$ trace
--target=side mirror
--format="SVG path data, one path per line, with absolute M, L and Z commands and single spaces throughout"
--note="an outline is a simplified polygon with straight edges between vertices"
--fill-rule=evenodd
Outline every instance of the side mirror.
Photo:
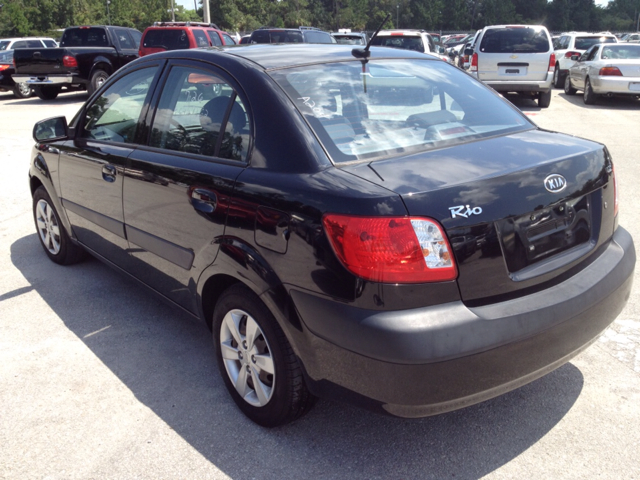
M 456 50 L 451 49 L 450 51 L 449 49 L 448 56 L 453 59 L 459 54 L 455 51 Z
M 34 125 L 33 134 L 32 132 L 33 137 L 36 142 L 59 140 L 68 138 L 68 127 L 66 117 L 60 116 L 39 121 Z
M 570 60 L 577 61 L 581 58 L 580 55 L 579 55 L 575 54 L 577 55 L 572 55 L 570 58 L 572 59 Z
M 471 49 L 470 47 L 464 49 L 464 55 L 469 56 L 473 55 L 474 52 L 472 47 Z

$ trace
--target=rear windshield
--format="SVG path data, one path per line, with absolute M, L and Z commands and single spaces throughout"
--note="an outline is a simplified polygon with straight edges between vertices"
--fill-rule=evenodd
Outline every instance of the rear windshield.
M 551 51 L 551 44 L 546 30 L 542 28 L 526 27 L 506 27 L 486 30 L 482 38 L 479 51 L 487 53 L 541 53 Z
M 412 50 L 423 52 L 425 51 L 423 42 L 420 36 L 397 35 L 399 36 L 376 36 L 372 41 L 372 45 L 382 46 Z
M 381 158 L 445 147 L 483 138 L 534 128 L 531 123 L 492 91 L 463 72 L 443 62 L 431 60 L 405 60 L 372 60 L 364 65 L 358 61 L 305 66 L 271 72 L 272 76 L 283 88 L 307 120 L 334 161 L 340 163 Z
M 361 45 L 365 44 L 363 37 L 359 35 L 334 35 L 334 37 L 339 44 Z
M 251 43 L 303 43 L 304 41 L 301 31 L 290 31 L 286 30 L 278 31 L 269 31 L 265 30 L 263 31 L 253 31 L 251 38 Z
M 627 59 L 636 60 L 640 59 L 640 44 L 618 44 L 616 45 L 607 46 L 602 49 L 601 59 Z
M 147 31 L 143 39 L 143 47 L 150 48 L 163 48 L 167 50 L 187 49 L 190 48 L 189 41 L 186 31 L 179 29 L 156 29 Z
M 81 47 L 102 47 L 110 45 L 105 29 L 93 27 L 85 28 L 77 27 L 79 28 L 69 28 L 64 31 L 60 44 L 61 47 L 72 47 L 76 46 Z
M 612 37 L 601 37 L 575 37 L 575 49 L 582 50 L 587 50 L 592 46 L 599 43 L 617 43 L 616 39 Z

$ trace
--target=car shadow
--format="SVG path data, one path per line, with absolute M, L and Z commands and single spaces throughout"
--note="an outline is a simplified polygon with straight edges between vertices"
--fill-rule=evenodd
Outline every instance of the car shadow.
M 620 95 L 608 97 L 604 96 L 599 96 L 594 105 L 586 105 L 583 100 L 583 95 L 581 91 L 579 91 L 574 95 L 568 95 L 563 91 L 557 95 L 574 105 L 582 108 L 591 109 L 637 110 L 640 105 L 640 100 L 636 97 Z
M 69 267 L 61 267 L 49 261 L 42 250 L 36 234 L 19 238 L 11 246 L 11 261 L 31 285 L 3 295 L 9 298 L 34 289 L 64 323 L 137 398 L 209 461 L 231 478 L 247 478 L 257 474 L 260 478 L 441 478 L 476 479 L 488 474 L 520 455 L 547 434 L 570 410 L 581 393 L 584 379 L 578 368 L 570 363 L 534 382 L 502 396 L 458 411 L 427 418 L 409 420 L 383 416 L 346 405 L 321 400 L 307 416 L 287 426 L 269 430 L 254 425 L 240 413 L 226 391 L 216 367 L 209 331 L 203 324 L 184 313 L 166 305 L 135 282 L 94 259 Z M 264 459 L 262 452 L 269 452 L 277 458 Z

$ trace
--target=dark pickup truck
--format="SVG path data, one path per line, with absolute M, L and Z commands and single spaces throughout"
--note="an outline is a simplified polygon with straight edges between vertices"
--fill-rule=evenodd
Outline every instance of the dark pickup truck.
M 56 98 L 63 88 L 69 91 L 76 90 L 88 90 L 90 95 L 103 84 L 107 78 L 122 66 L 138 57 L 141 34 L 137 29 L 115 26 L 77 26 L 65 29 L 61 39 L 59 48 L 36 48 L 15 50 L 14 56 L 15 72 L 12 77 L 16 83 L 25 83 L 32 86 L 37 96 L 44 100 L 51 100 Z

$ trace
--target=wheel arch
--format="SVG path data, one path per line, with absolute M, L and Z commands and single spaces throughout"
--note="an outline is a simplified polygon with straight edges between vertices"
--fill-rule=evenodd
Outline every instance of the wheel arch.
M 97 57 L 92 67 L 90 73 L 89 78 L 90 80 L 96 70 L 102 70 L 106 72 L 109 76 L 113 74 L 113 67 L 110 61 L 104 57 Z

